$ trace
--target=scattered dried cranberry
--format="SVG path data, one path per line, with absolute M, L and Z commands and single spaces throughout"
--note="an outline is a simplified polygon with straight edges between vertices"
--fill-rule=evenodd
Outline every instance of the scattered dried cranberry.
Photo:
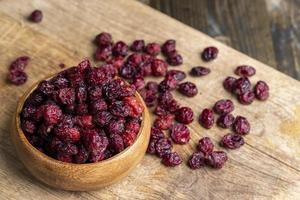
M 254 67 L 247 65 L 240 65 L 242 66 L 238 66 L 235 70 L 235 74 L 241 76 L 245 77 L 249 77 L 255 75 L 256 71 Z
M 122 41 L 119 41 L 117 42 L 113 45 L 112 52 L 114 56 L 126 56 L 128 53 L 128 45 L 126 44 Z
M 194 152 L 189 159 L 188 164 L 191 169 L 198 169 L 204 166 L 205 162 L 205 155 L 201 152 Z
M 234 83 L 237 79 L 233 77 L 230 77 L 230 76 L 226 78 L 223 83 L 224 88 L 228 91 L 231 92 L 233 91 L 233 87 Z
M 269 97 L 269 86 L 263 81 L 258 81 L 255 86 L 254 88 L 254 92 L 257 99 L 264 101 L 265 100 Z
M 250 90 L 251 90 L 251 83 L 247 77 L 242 77 L 238 79 L 234 82 L 233 87 L 233 93 L 238 94 L 236 95 L 242 94 Z
M 170 79 L 171 78 L 177 81 L 178 82 L 179 82 L 185 79 L 186 77 L 186 76 L 185 72 L 178 70 L 170 70 L 168 71 L 167 72 L 167 73 L 165 77 L 166 79 Z
M 197 150 L 203 153 L 205 155 L 203 156 L 208 156 L 209 154 L 213 152 L 214 146 L 213 142 L 212 141 L 209 137 L 204 137 L 200 139 L 197 146 Z
M 182 107 L 175 112 L 175 117 L 176 121 L 177 121 L 184 124 L 188 124 L 192 122 L 194 118 L 193 119 L 194 115 L 192 109 L 188 107 Z
M 9 70 L 12 71 L 18 70 L 19 71 L 24 71 L 26 66 L 27 66 L 30 60 L 31 59 L 27 56 L 22 56 L 20 57 L 19 57 L 11 63 Z
M 220 115 L 220 116 L 217 120 L 217 125 L 222 128 L 227 128 L 232 127 L 230 126 L 234 123 L 234 119 L 235 119 L 233 115 L 231 113 L 228 113 L 224 114 Z
M 170 114 L 165 114 L 167 115 L 163 115 L 157 118 L 156 119 L 154 122 L 154 126 L 160 129 L 166 130 L 170 128 L 173 125 L 174 115 Z
M 27 75 L 24 71 L 18 70 L 13 70 L 9 72 L 8 77 L 9 82 L 15 85 L 20 85 L 24 84 L 27 80 Z
M 166 56 L 170 55 L 168 54 L 176 50 L 176 41 L 172 39 L 166 41 L 165 42 L 162 46 L 162 53 Z
M 167 59 L 168 64 L 172 66 L 177 66 L 182 64 L 183 63 L 183 59 L 181 55 L 176 52 L 178 51 L 172 51 L 174 52 L 169 52 Z
M 160 59 L 154 59 L 152 62 L 151 67 L 152 71 L 152 75 L 157 76 L 165 76 L 167 71 L 167 64 L 165 63 L 166 62 Z
M 170 135 L 173 141 L 178 144 L 187 144 L 190 139 L 190 132 L 188 128 L 183 124 L 178 123 L 174 125 L 173 125 L 171 129 L 170 130 Z
M 95 59 L 101 61 L 106 61 L 111 57 L 112 53 L 112 46 L 110 45 L 105 45 L 98 47 L 95 53 Z
M 218 49 L 215 47 L 208 47 L 204 49 L 201 55 L 202 59 L 205 61 L 210 61 L 216 58 L 218 54 Z
M 241 116 L 237 116 L 234 122 L 233 127 L 234 132 L 241 135 L 245 135 L 249 133 L 250 129 L 250 124 L 246 118 Z
M 98 34 L 95 39 L 95 42 L 99 47 L 104 46 L 111 45 L 112 43 L 112 38 L 111 34 L 110 34 L 106 32 L 101 32 L 103 33 Z
M 253 91 L 245 91 L 247 92 L 238 95 L 238 99 L 241 104 L 247 105 L 251 104 L 254 100 L 255 99 L 255 95 Z
M 143 40 L 137 40 L 133 41 L 133 42 L 130 47 L 131 50 L 136 52 L 140 52 L 144 50 L 145 46 L 145 41 Z
M 182 163 L 182 159 L 178 153 L 176 152 L 172 152 L 174 153 L 171 153 L 164 155 L 162 159 L 162 163 L 166 166 L 170 167 L 174 167 Z
M 42 11 L 38 10 L 34 10 L 29 17 L 29 20 L 33 22 L 37 23 L 41 22 L 43 18 L 43 14 Z
M 177 81 L 175 79 L 171 78 L 165 78 L 164 80 L 160 82 L 158 87 L 160 92 L 165 92 L 167 91 L 176 89 L 177 85 Z
M 215 151 L 211 153 L 208 157 L 206 161 L 206 162 L 210 167 L 219 169 L 223 167 L 228 159 L 227 154 L 225 152 L 221 151 Z
M 207 108 L 203 110 L 199 117 L 199 122 L 204 128 L 209 129 L 213 126 L 214 122 L 214 117 L 213 110 Z
M 237 134 L 227 133 L 229 134 L 224 135 L 220 143 L 220 145 L 226 148 L 232 149 L 236 149 L 242 146 L 243 144 L 244 146 L 244 140 L 242 136 Z
M 218 114 L 223 114 L 232 112 L 234 109 L 234 105 L 232 101 L 228 99 L 223 99 L 218 101 L 217 101 L 214 106 L 214 111 Z
M 155 144 L 155 147 L 156 155 L 160 157 L 162 157 L 167 154 L 171 153 L 172 145 L 172 143 L 170 139 L 164 138 L 159 139 Z
M 161 50 L 161 48 L 159 44 L 155 43 L 150 43 L 146 45 L 145 49 L 144 49 L 146 53 L 152 56 L 155 56 L 159 54 Z
M 205 67 L 199 66 L 197 67 L 193 67 L 190 72 L 190 75 L 193 76 L 197 77 L 204 76 L 210 73 L 211 71 L 211 70 Z
M 196 95 L 198 92 L 198 90 L 195 84 L 191 82 L 186 82 L 179 84 L 179 86 L 178 91 L 182 94 L 188 97 L 192 97 Z

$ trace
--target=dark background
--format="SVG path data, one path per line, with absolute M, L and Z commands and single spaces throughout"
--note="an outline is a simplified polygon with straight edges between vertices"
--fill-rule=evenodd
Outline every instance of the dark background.
M 300 0 L 138 0 L 174 18 L 207 34 L 224 43 L 264 63 L 269 65 L 290 76 L 300 80 Z

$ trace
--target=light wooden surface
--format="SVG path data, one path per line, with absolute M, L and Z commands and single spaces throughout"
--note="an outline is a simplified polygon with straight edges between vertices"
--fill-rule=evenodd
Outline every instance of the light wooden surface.
M 0 119 L 0 198 L 5 199 L 140 199 L 298 199 L 300 195 L 300 88 L 299 82 L 214 40 L 207 36 L 160 13 L 133 1 L 125 0 L 101 1 L 97 0 L 81 1 L 77 0 L 61 1 L 43 1 L 39 0 L 33 1 L 1 0 L 0 5 L 0 78 Z M 204 107 L 212 106 L 215 101 L 221 98 L 232 98 L 236 104 L 235 115 L 241 114 L 247 117 L 252 125 L 251 133 L 246 138 L 246 143 L 241 149 L 234 151 L 229 151 L 229 160 L 224 169 L 218 171 L 206 168 L 192 171 L 184 165 L 171 169 L 162 166 L 158 157 L 146 156 L 138 167 L 122 182 L 98 191 L 90 192 L 68 192 L 51 189 L 32 178 L 18 159 L 9 139 L 10 130 L 9 125 L 17 100 L 30 85 L 37 80 L 49 74 L 59 70 L 58 64 L 62 62 L 68 65 L 73 65 L 79 62 L 82 58 L 92 55 L 94 48 L 91 42 L 95 35 L 102 31 L 111 32 L 116 40 L 121 39 L 129 42 L 137 38 L 144 38 L 148 41 L 155 41 L 162 42 L 166 39 L 173 38 L 178 41 L 178 49 L 184 57 L 184 65 L 177 67 L 187 72 L 194 65 L 204 65 L 213 70 L 211 74 L 202 78 L 186 78 L 197 83 L 200 93 L 194 98 L 184 98 L 177 93 L 173 93 L 183 105 L 191 105 L 197 117 Z M 227 75 L 231 75 L 235 66 L 241 64 L 249 64 L 255 66 L 257 70 L 257 75 L 250 79 L 254 82 L 260 79 L 267 81 L 271 88 L 271 95 L 268 101 L 264 103 L 256 101 L 250 106 L 242 106 L 222 88 L 222 81 Z M 6 84 L 5 79 L 8 65 L 14 58 L 23 54 L 27 54 L 33 58 L 26 70 L 29 75 L 29 80 L 23 87 L 16 87 Z M 195 121 L 189 127 L 191 131 L 192 138 L 188 145 L 175 147 L 186 161 L 188 155 L 194 151 L 197 140 L 204 136 L 210 136 L 217 142 L 228 130 L 223 130 L 215 127 L 210 130 L 205 130 Z M 220 53 L 218 59 L 208 64 L 201 63 L 199 52 L 208 45 L 218 46 Z M 40 24 L 31 24 L 23 20 L 35 7 L 44 11 L 44 21 Z

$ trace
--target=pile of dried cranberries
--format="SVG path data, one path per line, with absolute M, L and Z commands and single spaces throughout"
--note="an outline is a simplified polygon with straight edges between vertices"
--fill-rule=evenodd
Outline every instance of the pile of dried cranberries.
M 65 70 L 49 80 L 42 81 L 26 100 L 21 115 L 21 127 L 30 143 L 42 152 L 60 161 L 78 163 L 86 163 L 97 162 L 108 158 L 122 151 L 127 147 L 133 144 L 140 129 L 141 117 L 144 108 L 134 95 L 136 91 L 135 87 L 126 83 L 122 80 L 115 77 L 117 70 L 111 65 L 103 65 L 99 67 L 91 67 L 89 60 L 85 60 L 77 66 Z

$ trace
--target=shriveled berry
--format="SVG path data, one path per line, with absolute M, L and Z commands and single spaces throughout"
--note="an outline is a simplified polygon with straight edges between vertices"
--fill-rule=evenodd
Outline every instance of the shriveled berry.
M 223 82 L 223 86 L 227 91 L 232 92 L 233 91 L 233 87 L 234 83 L 237 79 L 233 77 L 230 77 L 230 76 L 226 78 Z
M 228 99 L 222 99 L 218 101 L 217 101 L 214 106 L 213 108 L 216 113 L 219 114 L 229 113 L 233 111 L 234 109 L 234 105 L 232 101 Z
M 112 53 L 112 49 L 111 45 L 105 45 L 98 47 L 95 53 L 95 59 L 101 61 L 106 61 L 111 57 Z
M 167 64 L 165 63 L 166 62 L 160 59 L 154 59 L 151 64 L 152 74 L 152 75 L 157 76 L 165 76 L 167 71 Z
M 140 90 L 139 93 L 142 97 L 147 106 L 147 107 L 151 107 L 155 105 L 156 100 L 157 96 L 156 98 L 156 93 L 151 90 L 145 89 L 144 88 Z
M 37 110 L 36 107 L 32 106 L 33 105 L 29 105 L 25 107 L 24 107 L 22 111 L 21 115 L 23 118 L 34 119 L 35 119 L 35 115 Z
M 147 149 L 147 153 L 151 154 L 155 154 L 156 153 L 155 146 L 156 143 L 158 141 L 154 139 L 150 139 Z
M 75 155 L 74 159 L 75 163 L 81 164 L 85 163 L 88 159 L 89 155 L 87 151 L 83 145 L 80 145 L 78 149 L 78 153 Z
M 188 128 L 183 124 L 178 123 L 178 124 L 173 125 L 171 129 L 170 130 L 170 135 L 173 141 L 178 144 L 187 144 L 190 139 L 190 132 Z
M 27 120 L 25 121 L 23 121 L 22 124 L 22 130 L 26 132 L 26 133 L 33 134 L 34 134 L 36 130 L 36 126 L 34 122 Z
M 140 90 L 140 89 L 144 88 L 145 84 L 144 78 L 138 77 L 139 78 L 134 78 L 132 84 L 135 86 L 136 90 Z
M 242 66 L 238 66 L 235 70 L 236 71 L 234 71 L 236 75 L 242 76 L 245 77 L 249 77 L 255 75 L 256 71 L 254 67 L 247 65 L 240 65 Z
M 129 64 L 124 64 L 119 70 L 119 75 L 124 78 L 127 79 L 131 79 L 135 77 L 136 73 L 136 68 L 133 66 Z
M 20 71 L 24 71 L 26 66 L 27 66 L 30 60 L 30 57 L 26 56 L 22 56 L 20 57 L 19 57 L 12 62 L 9 69 L 11 71 L 19 70 Z
M 123 140 L 125 147 L 131 146 L 134 142 L 136 138 L 137 134 L 134 132 L 130 130 L 125 130 L 125 131 L 122 135 Z
M 122 118 L 118 118 L 120 119 L 112 120 L 110 121 L 107 128 L 109 133 L 109 134 L 113 135 L 111 134 L 122 134 L 124 132 L 125 128 L 125 120 Z
M 211 71 L 211 70 L 205 67 L 199 66 L 197 67 L 193 67 L 190 72 L 190 75 L 195 77 L 199 77 L 204 76 L 210 73 Z
M 72 88 L 63 88 L 58 91 L 58 97 L 60 101 L 60 103 L 64 104 L 65 105 L 69 105 L 74 104 L 75 100 L 75 90 Z
M 249 90 L 250 91 L 247 91 L 244 93 L 238 95 L 238 101 L 242 104 L 247 105 L 251 104 L 254 100 L 255 99 L 255 95 L 254 92 Z
M 167 154 L 171 153 L 172 147 L 172 143 L 170 139 L 164 138 L 162 138 L 158 140 L 155 144 L 155 148 L 156 154 L 158 157 L 162 157 Z
M 46 104 L 42 106 L 39 109 L 42 114 L 42 116 L 45 121 L 48 125 L 54 125 L 58 123 L 58 122 L 61 118 L 62 114 L 62 110 L 57 106 L 53 104 Z
M 209 129 L 213 126 L 214 122 L 214 117 L 213 110 L 207 108 L 205 109 L 201 112 L 201 113 L 199 117 L 199 122 L 204 128 Z
M 99 111 L 101 112 L 97 112 L 93 117 L 93 120 L 98 126 L 103 127 L 109 124 L 111 120 L 113 117 L 111 113 L 107 111 Z
M 161 49 L 163 54 L 167 56 L 170 52 L 172 52 L 176 50 L 176 41 L 172 39 L 168 39 L 170 40 L 165 41 L 165 43 L 163 44 Z
M 138 98 L 132 97 L 126 97 L 123 99 L 124 105 L 129 107 L 131 111 L 129 114 L 130 117 L 137 117 L 141 116 L 142 112 L 143 112 L 144 108 L 141 103 L 136 99 Z
M 58 158 L 56 159 L 63 162 L 72 163 L 73 161 L 72 155 L 61 154 L 57 154 L 56 158 Z
M 43 18 L 43 14 L 42 11 L 38 10 L 35 10 L 30 14 L 29 19 L 31 21 L 37 23 L 41 22 Z
M 122 56 L 117 56 L 110 59 L 110 60 L 105 63 L 110 64 L 111 64 L 117 69 L 118 69 L 123 65 L 124 61 L 124 57 Z
M 162 138 L 164 138 L 164 134 L 162 130 L 158 128 L 154 127 L 151 127 L 151 137 L 149 137 L 153 140 L 158 140 Z
M 224 114 L 220 115 L 220 116 L 217 120 L 217 125 L 222 128 L 227 128 L 232 127 L 230 126 L 234 123 L 234 119 L 235 119 L 233 115 L 231 113 L 228 113 Z
M 24 71 L 18 70 L 13 70 L 9 72 L 8 77 L 8 81 L 13 84 L 16 85 L 20 85 L 24 84 L 27 80 L 27 75 Z
M 105 100 L 103 99 L 99 99 L 90 103 L 90 113 L 94 114 L 100 111 L 102 111 L 107 110 L 108 106 Z
M 111 34 L 110 34 L 106 32 L 103 32 L 99 34 L 95 37 L 95 42 L 98 46 L 111 45 L 112 43 L 112 38 Z
M 178 70 L 171 70 L 167 71 L 167 73 L 165 77 L 166 79 L 170 78 L 174 79 L 178 82 L 179 82 L 185 79 L 186 77 L 186 76 L 185 72 Z
M 242 146 L 243 144 L 244 146 L 244 140 L 242 136 L 237 134 L 227 133 L 229 134 L 224 135 L 221 141 L 220 140 L 220 145 L 226 148 L 231 149 L 236 149 Z
M 163 92 L 176 89 L 177 85 L 178 82 L 175 79 L 171 78 L 166 78 L 160 82 L 158 88 L 159 86 L 159 91 L 162 92 Z
M 201 152 L 194 152 L 189 159 L 188 164 L 191 169 L 198 169 L 204 166 L 205 162 L 205 155 Z
M 155 93 L 159 92 L 158 91 L 158 84 L 156 82 L 152 81 L 148 81 L 146 85 L 145 86 L 146 89 L 149 90 L 153 91 Z
M 89 87 L 88 90 L 88 96 L 90 101 L 96 101 L 101 98 L 102 98 L 102 87 L 96 86 L 92 87 Z
M 245 135 L 249 133 L 250 131 L 250 124 L 246 118 L 241 116 L 237 116 L 234 122 L 233 127 L 234 132 L 241 135 Z
M 104 152 L 108 145 L 108 141 L 107 137 L 104 136 L 98 133 L 97 131 L 93 130 L 86 130 L 83 135 L 83 140 L 85 148 L 91 153 L 92 153 L 95 155 L 99 155 L 99 154 Z
M 257 99 L 260 100 L 264 101 L 265 100 L 269 97 L 269 87 L 266 82 L 262 81 L 258 81 L 255 86 L 254 88 L 254 92 Z
M 214 146 L 213 142 L 212 141 L 209 137 L 204 137 L 202 138 L 198 141 L 197 150 L 201 152 L 206 156 L 213 152 Z
M 210 167 L 218 169 L 221 169 L 225 164 L 228 159 L 228 158 L 226 153 L 222 151 L 215 151 L 211 153 L 208 157 L 206 161 L 206 162 Z
M 130 50 L 137 52 L 140 52 L 144 50 L 145 45 L 145 41 L 143 40 L 137 40 L 133 41 L 133 42 L 130 47 Z
M 118 153 L 124 150 L 125 146 L 124 148 L 124 145 L 122 137 L 118 134 L 111 134 L 110 138 L 111 144 L 110 144 L 115 151 L 116 152 Z
M 216 47 L 208 47 L 204 49 L 201 55 L 203 61 L 208 61 L 206 62 L 213 60 L 217 57 L 219 51 L 218 50 Z
M 55 132 L 56 135 L 60 140 L 70 142 L 77 142 L 80 138 L 80 133 L 78 129 L 76 128 L 72 128 L 60 127 L 62 128 L 57 128 Z
M 182 64 L 183 63 L 183 59 L 181 55 L 176 52 L 178 51 L 174 51 L 172 52 L 171 52 L 168 54 L 167 61 L 169 65 L 173 66 L 177 66 Z
M 167 115 L 163 115 L 157 118 L 156 119 L 154 122 L 154 126 L 157 128 L 165 130 L 169 129 L 173 124 L 174 119 L 174 115 L 170 114 L 165 114 Z
M 116 68 L 111 64 L 103 64 L 103 65 L 99 67 L 103 72 L 108 79 L 112 79 L 116 76 L 118 72 Z
M 147 54 L 154 56 L 158 55 L 160 53 L 161 49 L 160 45 L 156 43 L 150 43 L 146 45 L 145 49 L 144 49 Z
M 93 117 L 90 115 L 84 115 L 80 116 L 77 116 L 76 119 L 75 123 L 80 127 L 83 128 L 87 129 L 93 127 L 94 123 L 93 125 Z
M 192 97 L 196 95 L 198 92 L 197 86 L 194 83 L 190 82 L 186 81 L 188 82 L 186 82 L 179 84 L 178 91 L 182 94 L 188 97 Z
M 251 83 L 247 77 L 242 77 L 238 79 L 234 82 L 233 87 L 233 93 L 238 94 L 236 95 L 242 94 L 250 90 L 251 90 Z
M 113 46 L 113 47 L 112 51 L 114 56 L 126 56 L 128 53 L 128 49 L 129 49 L 127 44 L 122 41 L 120 41 L 116 42 Z
M 161 116 L 169 114 L 168 110 L 162 106 L 161 105 L 157 105 L 155 109 L 154 108 L 154 112 L 157 116 Z
M 182 107 L 177 110 L 176 109 L 175 116 L 176 121 L 177 121 L 184 124 L 188 124 L 192 122 L 194 118 L 194 114 L 191 108 L 187 107 Z
M 172 153 L 167 154 L 163 156 L 162 161 L 162 163 L 166 166 L 170 167 L 174 167 L 182 163 L 182 159 L 180 155 L 176 152 L 172 152 Z

